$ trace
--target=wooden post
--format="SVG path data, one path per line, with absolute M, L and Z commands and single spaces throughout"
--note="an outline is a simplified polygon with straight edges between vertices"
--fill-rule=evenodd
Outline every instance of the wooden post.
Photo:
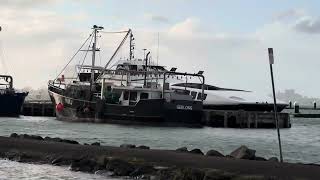
M 46 116 L 45 111 L 45 104 L 41 104 L 42 110 L 42 116 Z
M 34 103 L 30 103 L 31 107 L 30 105 L 31 109 L 31 113 L 30 116 L 34 116 Z
M 255 128 L 258 128 L 258 113 L 255 113 Z
M 289 109 L 292 109 L 292 103 L 293 102 L 289 101 Z
M 247 118 L 248 116 L 247 121 L 247 128 L 250 128 L 251 124 L 251 113 L 249 112 L 247 112 Z
M 228 126 L 228 112 L 224 112 L 224 128 L 227 128 Z
M 206 113 L 206 122 L 207 124 L 211 124 L 211 111 L 205 111 Z
M 294 112 L 296 113 L 300 113 L 299 103 L 297 102 L 295 102 L 294 105 Z

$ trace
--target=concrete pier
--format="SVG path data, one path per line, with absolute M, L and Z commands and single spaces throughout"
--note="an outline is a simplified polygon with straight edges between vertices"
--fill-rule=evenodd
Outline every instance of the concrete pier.
M 54 117 L 55 115 L 55 108 L 52 103 L 51 101 L 26 101 L 23 106 L 22 111 L 22 115 L 29 116 L 41 116 Z
M 276 122 L 274 119 L 274 113 L 272 112 L 265 112 L 243 111 L 235 111 L 213 110 L 204 110 L 203 120 L 206 125 L 212 127 L 236 128 L 276 128 Z M 288 113 L 278 113 L 279 123 L 280 128 L 290 128 L 291 126 L 290 117 Z

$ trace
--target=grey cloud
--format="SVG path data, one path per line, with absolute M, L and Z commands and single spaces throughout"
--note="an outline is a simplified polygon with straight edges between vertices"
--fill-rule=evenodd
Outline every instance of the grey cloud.
M 313 18 L 315 19 L 309 18 L 304 18 L 299 20 L 298 20 L 294 27 L 295 30 L 300 32 L 312 34 L 316 34 L 320 33 L 320 19 L 318 18 Z
M 1 8 L 9 7 L 12 8 L 32 8 L 36 6 L 49 5 L 54 5 L 58 3 L 63 3 L 65 0 L 0 0 Z M 100 0 L 67 0 L 68 1 L 76 3 L 89 3 L 93 1 L 96 3 L 97 2 L 102 1 Z
M 274 16 L 274 19 L 277 20 L 284 22 L 289 22 L 289 24 L 293 23 L 293 29 L 296 31 L 304 33 L 313 34 L 320 33 L 320 18 L 318 17 L 314 17 L 310 16 L 302 9 L 289 9 L 289 10 L 279 13 Z
M 152 22 L 161 23 L 167 23 L 169 22 L 169 18 L 168 18 L 164 16 L 159 15 L 145 14 L 146 19 L 152 21 Z
M 294 18 L 300 17 L 305 15 L 305 14 L 304 10 L 296 9 L 291 9 L 275 14 L 274 17 L 275 20 L 282 20 Z
M 55 3 L 59 0 L 0 0 L 1 6 L 4 7 L 14 7 L 12 8 L 17 7 L 15 8 L 22 7 L 32 7 L 36 5 L 40 5 L 47 4 Z
M 161 16 L 153 16 L 152 15 L 151 20 L 157 22 L 165 23 L 169 22 L 169 19 L 167 17 Z

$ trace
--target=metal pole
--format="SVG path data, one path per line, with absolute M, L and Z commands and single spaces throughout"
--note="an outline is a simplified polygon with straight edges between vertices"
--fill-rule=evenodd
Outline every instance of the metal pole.
M 157 65 L 158 67 L 159 55 L 159 38 L 160 36 L 158 31 L 158 40 L 157 44 L 158 42 L 157 47 Z
M 133 47 L 134 49 L 132 41 L 134 40 L 133 35 L 131 31 L 131 29 L 129 29 L 130 35 L 129 47 L 130 46 L 129 58 L 130 62 L 132 60 L 133 52 Z
M 94 40 L 92 50 L 92 62 L 91 77 L 91 86 L 93 85 L 95 81 L 94 76 L 95 75 L 94 68 L 95 64 L 96 50 L 96 46 L 97 34 L 97 30 L 94 26 Z
M 276 125 L 278 137 L 279 148 L 280 154 L 280 162 L 283 162 L 282 150 L 281 141 L 280 131 L 279 126 L 279 122 L 277 112 L 277 106 L 275 90 L 274 80 L 273 71 L 273 66 L 272 66 L 274 62 L 273 49 L 271 48 L 268 49 L 269 55 L 270 66 L 270 70 L 272 85 L 273 94 L 274 104 L 274 117 L 276 121 Z

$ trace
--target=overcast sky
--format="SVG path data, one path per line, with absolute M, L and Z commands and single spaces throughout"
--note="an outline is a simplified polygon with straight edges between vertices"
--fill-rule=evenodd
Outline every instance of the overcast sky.
M 132 28 L 136 36 L 137 56 L 143 54 L 141 49 L 146 48 L 152 51 L 153 57 L 156 57 L 157 41 L 157 33 L 160 33 L 159 62 L 169 67 L 177 67 L 181 71 L 197 72 L 204 69 L 208 83 L 224 87 L 252 90 L 265 95 L 271 93 L 267 48 L 273 46 L 275 53 L 275 77 L 277 90 L 296 89 L 298 93 L 309 96 L 320 97 L 320 84 L 317 78 L 320 74 L 319 48 L 320 42 L 320 23 L 319 14 L 320 1 L 310 0 L 270 0 L 266 1 L 256 0 L 130 0 L 0 0 L 0 25 L 2 29 L 0 36 L 0 45 L 4 53 L 0 52 L 0 57 L 5 60 L 7 68 L 1 63 L 1 70 L 4 74 L 5 68 L 14 76 L 16 88 L 22 88 L 28 86 L 35 88 L 46 86 L 47 81 L 54 78 L 89 34 L 91 26 L 95 24 L 103 26 L 109 31 Z M 105 42 L 115 45 L 114 38 L 105 38 Z M 108 55 L 104 55 L 102 59 L 107 59 Z M 109 51 L 113 50 L 111 44 Z

